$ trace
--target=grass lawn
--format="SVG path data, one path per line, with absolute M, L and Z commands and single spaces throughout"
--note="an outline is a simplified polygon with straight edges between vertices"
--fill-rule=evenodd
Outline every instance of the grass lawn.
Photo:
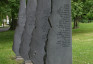
M 0 64 L 21 64 L 21 61 L 16 61 L 15 59 L 15 55 L 12 50 L 13 37 L 14 31 L 7 31 L 5 32 L 0 32 Z
M 73 32 L 72 36 L 72 40 L 73 44 L 72 42 L 73 52 L 73 64 L 93 64 L 93 23 L 82 23 L 84 24 L 80 23 L 80 27 L 81 28 L 72 30 L 72 34 Z M 14 31 L 9 31 L 5 32 L 0 32 L 0 64 L 21 64 L 19 62 L 14 59 L 15 55 L 12 50 L 13 37 Z
M 73 46 L 72 44 L 73 50 L 73 64 L 93 64 L 93 23 L 82 23 L 84 24 L 80 23 L 80 27 L 81 28 L 72 30 L 72 34 L 73 32 L 72 37 L 72 42 Z

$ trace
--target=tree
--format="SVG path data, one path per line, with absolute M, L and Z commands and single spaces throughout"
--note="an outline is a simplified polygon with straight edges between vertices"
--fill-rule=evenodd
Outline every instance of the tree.
M 72 18 L 74 22 L 74 26 L 73 27 L 74 29 L 79 28 L 78 23 L 80 20 L 83 13 L 83 5 L 84 7 L 83 2 L 78 2 L 74 1 L 76 2 L 72 1 Z
M 86 2 L 84 4 L 83 10 L 84 9 L 83 11 L 88 20 L 88 24 L 92 19 L 93 21 L 93 1 L 91 0 L 86 0 Z
M 4 19 L 4 16 L 5 18 L 7 14 L 8 15 L 10 19 L 11 23 L 10 22 L 10 27 L 11 31 L 13 29 L 15 29 L 16 24 L 18 16 L 19 4 L 19 0 L 0 0 L 0 18 L 3 19 Z M 12 18 L 12 22 L 11 20 Z M 2 23 L 2 20 L 1 21 Z
M 0 23 L 2 24 L 3 23 L 3 19 L 7 18 L 6 17 L 6 15 L 10 16 L 10 12 L 11 10 L 7 4 L 7 1 L 5 0 L 1 0 L 0 3 Z
M 10 30 L 14 30 L 17 24 L 18 15 L 19 7 L 19 0 L 9 0 L 8 3 L 9 1 L 9 5 L 11 9 L 11 16 L 10 21 L 12 19 L 11 23 L 10 24 Z

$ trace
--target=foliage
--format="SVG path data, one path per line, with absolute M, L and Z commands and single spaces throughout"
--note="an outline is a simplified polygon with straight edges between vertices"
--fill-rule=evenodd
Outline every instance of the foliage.
M 90 7 L 90 9 L 86 10 L 86 14 L 89 20 L 93 20 L 93 1 L 92 0 L 88 1 L 84 4 L 88 6 L 86 7 Z
M 72 28 L 76 28 L 75 29 L 79 27 L 78 24 L 80 22 L 87 23 L 91 22 L 92 19 L 93 21 L 93 0 L 72 0 L 72 19 L 74 22 L 74 27 Z
M 15 18 L 14 19 L 18 17 L 18 13 L 19 5 L 19 0 L 0 0 L 0 21 L 1 23 L 3 18 L 4 20 L 6 17 L 7 14 L 11 20 L 12 19 Z M 12 17 L 13 17 L 14 18 L 12 18 Z
M 74 19 L 75 17 L 81 17 L 82 19 L 87 19 L 88 18 L 88 19 L 93 19 L 93 0 L 72 0 L 72 17 Z M 88 17 L 86 18 L 86 17 Z
M 19 0 L 8 0 L 9 4 L 10 9 L 11 7 L 11 12 L 13 12 L 15 16 L 15 18 L 17 18 L 19 9 Z
M 12 11 L 11 10 L 7 4 L 6 6 L 6 2 L 2 1 L 0 1 L 0 24 L 2 21 L 2 19 L 6 18 L 6 15 L 10 15 L 10 12 L 8 11 Z
M 80 3 L 72 1 L 72 17 L 73 19 L 79 17 L 83 14 L 83 5 L 84 7 L 83 2 L 81 2 Z

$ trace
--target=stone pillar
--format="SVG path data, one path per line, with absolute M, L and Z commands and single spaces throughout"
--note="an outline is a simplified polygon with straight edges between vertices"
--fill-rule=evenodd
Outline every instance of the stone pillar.
M 26 15 L 27 16 L 26 19 L 26 23 L 24 28 L 25 28 L 22 36 L 22 40 L 20 48 L 20 54 L 24 59 L 26 61 L 30 61 L 28 53 L 30 48 L 29 45 L 31 41 L 33 29 L 35 28 L 35 22 L 36 16 L 35 18 L 36 14 L 37 0 L 28 0 L 27 4 L 27 8 Z
M 51 9 L 51 0 L 37 0 L 37 5 L 36 18 L 36 24 L 34 25 L 36 25 L 32 35 L 32 37 L 30 45 L 30 50 L 29 54 L 30 58 L 33 63 L 34 64 L 44 64 L 45 50 L 45 46 L 47 39 L 48 32 L 50 27 L 49 22 L 48 20 L 50 15 Z
M 72 29 L 71 24 L 71 0 L 52 0 L 52 12 L 50 20 L 51 26 L 51 28 L 49 32 L 47 46 L 47 51 L 46 64 L 72 64 L 72 32 L 71 27 Z
M 15 53 L 18 58 L 20 56 L 19 52 L 20 42 L 21 44 L 21 39 L 24 28 L 26 20 L 26 1 L 24 0 L 20 0 L 20 5 L 18 19 L 17 26 L 15 30 L 14 41 L 13 46 L 13 50 Z

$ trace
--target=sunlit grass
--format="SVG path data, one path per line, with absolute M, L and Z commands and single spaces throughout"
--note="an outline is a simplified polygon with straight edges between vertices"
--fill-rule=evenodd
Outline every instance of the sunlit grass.
M 20 61 L 16 61 L 15 59 L 15 55 L 12 50 L 13 38 L 14 31 L 7 31 L 5 32 L 0 32 L 0 64 L 21 64 Z
M 93 23 L 82 23 L 84 24 L 80 23 L 79 26 L 80 24 L 80 28 L 79 29 L 75 29 L 74 28 L 72 37 L 73 47 L 73 64 L 93 64 Z

